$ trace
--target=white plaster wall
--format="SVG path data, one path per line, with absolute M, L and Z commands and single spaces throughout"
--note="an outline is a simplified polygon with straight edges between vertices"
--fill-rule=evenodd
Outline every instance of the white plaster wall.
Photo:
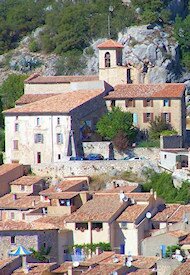
M 104 85 L 104 81 L 103 80 L 99 80 L 97 81 L 93 81 L 77 82 L 71 82 L 70 87 L 70 88 L 72 91 L 83 90 L 87 90 L 102 89 L 102 91 L 105 89 Z
M 168 152 L 160 151 L 160 162 L 162 167 L 166 167 L 167 169 L 174 170 L 176 166 L 176 158 L 177 154 Z
M 32 84 L 26 83 L 24 86 L 24 93 L 27 94 L 42 94 L 57 93 L 61 93 L 71 91 L 71 88 L 70 83 L 66 83 L 50 84 Z
M 58 162 L 58 154 L 61 154 L 61 162 L 66 155 L 71 124 L 70 117 L 68 116 L 52 116 L 48 115 L 40 116 L 36 116 L 18 116 L 18 118 L 15 116 L 6 116 L 5 119 L 5 163 L 10 163 L 14 160 L 19 160 L 20 163 L 25 164 L 37 164 L 37 152 L 41 152 L 41 161 L 45 163 Z M 44 143 L 34 143 L 34 135 L 38 133 L 43 134 L 44 139 Z M 57 144 L 57 133 L 63 133 L 63 144 Z M 13 140 L 19 140 L 18 150 L 13 150 Z M 19 123 L 19 131 L 15 132 L 15 122 Z M 40 124 L 38 127 L 36 121 L 37 117 L 41 118 L 40 119 Z M 60 126 L 57 125 L 57 117 L 60 117 Z

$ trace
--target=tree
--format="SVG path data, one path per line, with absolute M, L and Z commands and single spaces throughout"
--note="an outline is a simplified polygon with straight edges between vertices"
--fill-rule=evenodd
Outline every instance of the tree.
M 39 261 L 42 262 L 49 262 L 49 255 L 51 251 L 51 247 L 47 247 L 47 250 L 46 248 L 42 246 L 37 252 L 34 248 L 30 248 L 30 250 L 33 254 L 33 257 Z
M 163 116 L 157 116 L 151 123 L 150 121 L 149 137 L 152 139 L 159 139 L 161 134 L 162 134 L 162 132 L 167 130 L 171 130 L 171 125 L 165 121 L 162 117 Z
M 118 133 L 122 133 L 122 135 L 126 135 L 126 137 L 130 143 L 131 142 L 135 139 L 137 133 L 137 129 L 133 126 L 133 118 L 131 113 L 129 112 L 123 112 L 120 108 L 116 107 L 115 107 L 101 118 L 100 119 L 97 124 L 97 132 L 103 137 L 107 139 L 112 140 L 116 137 Z
M 24 81 L 27 77 L 27 75 L 20 75 L 12 74 L 8 76 L 8 77 L 3 83 L 0 88 L 0 94 L 1 98 L 2 98 L 3 110 L 14 107 L 15 106 L 15 102 L 24 92 Z
M 122 131 L 119 131 L 113 139 L 113 144 L 118 151 L 121 152 L 125 150 L 128 146 L 129 145 L 129 141 L 127 137 L 127 134 Z

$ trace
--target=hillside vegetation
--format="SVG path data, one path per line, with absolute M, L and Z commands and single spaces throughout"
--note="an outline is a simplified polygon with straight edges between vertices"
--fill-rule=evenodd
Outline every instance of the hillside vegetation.
M 127 26 L 154 23 L 158 23 L 166 26 L 169 24 L 173 26 L 175 31 L 175 35 L 181 46 L 182 62 L 188 67 L 190 67 L 190 55 L 189 51 L 190 43 L 190 36 L 189 31 L 190 21 L 190 17 L 188 9 L 188 0 L 184 1 L 186 4 L 186 17 L 182 19 L 179 16 L 175 22 L 170 20 L 170 12 L 168 8 L 169 0 L 164 1 L 160 0 L 131 0 L 130 4 L 124 5 L 122 1 L 114 0 L 32 0 L 8 0 L 0 2 L 0 55 L 16 47 L 19 41 L 26 35 L 40 26 L 44 26 L 42 33 L 41 31 L 40 39 L 31 41 L 30 47 L 31 51 L 43 51 L 48 53 L 53 52 L 62 55 L 66 52 L 70 52 L 78 50 L 78 55 L 94 39 L 108 36 L 107 26 L 109 12 L 111 21 L 111 36 L 117 39 L 117 33 L 121 31 Z M 111 4 L 114 11 L 108 11 Z

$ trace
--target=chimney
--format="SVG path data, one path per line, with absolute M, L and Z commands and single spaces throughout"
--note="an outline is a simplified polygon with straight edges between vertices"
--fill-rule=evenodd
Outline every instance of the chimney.
M 69 266 L 68 269 L 68 275 L 73 275 L 73 270 L 72 266 Z
M 13 200 L 17 200 L 17 194 L 13 194 Z

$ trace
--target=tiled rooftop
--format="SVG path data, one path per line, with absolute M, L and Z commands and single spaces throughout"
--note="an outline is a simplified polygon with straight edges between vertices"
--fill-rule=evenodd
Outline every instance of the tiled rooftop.
M 117 222 L 135 222 L 136 219 L 144 212 L 148 205 L 139 205 L 135 204 L 137 205 L 131 205 L 126 208 L 121 215 L 117 218 Z
M 97 48 L 101 48 L 99 49 L 104 48 L 123 48 L 123 45 L 120 43 L 111 39 L 107 40 L 104 42 L 98 45 Z
M 190 260 L 187 260 L 187 261 L 183 263 L 178 267 L 177 267 L 171 275 L 189 275 L 190 273 Z
M 93 199 L 88 201 L 83 205 L 75 212 L 71 214 L 67 219 L 66 217 L 66 222 L 75 222 L 102 221 L 106 221 L 108 222 L 116 212 L 120 209 L 123 204 L 120 200 L 118 194 L 114 194 L 107 196 L 103 195 L 103 196 L 99 195 L 94 197 Z
M 47 98 L 28 104 L 18 107 L 14 108 L 4 111 L 5 114 L 29 114 L 27 113 L 34 114 L 67 114 L 69 113 L 76 108 L 82 105 L 96 97 L 100 96 L 102 94 L 103 96 L 103 91 L 101 90 L 79 90 L 81 91 L 68 92 Z
M 39 275 L 50 274 L 50 269 L 54 268 L 58 264 L 54 263 L 29 263 L 28 265 L 29 269 L 27 273 L 28 274 L 35 275 Z M 22 275 L 27 274 L 22 270 L 24 269 L 20 268 L 16 270 L 11 274 L 16 275 Z
M 168 222 L 179 222 L 183 221 L 184 217 L 186 213 L 190 213 L 190 205 L 180 205 L 178 209 L 177 210 L 173 212 L 173 214 L 169 217 Z
M 25 80 L 25 83 L 36 84 L 57 84 L 64 83 L 77 82 L 94 81 L 99 80 L 99 77 L 95 75 L 91 75 L 73 76 L 42 76 L 38 74 L 34 74 Z
M 15 163 L 11 164 L 6 164 L 0 165 L 0 176 L 8 172 L 9 172 L 17 167 L 20 167 L 18 166 L 22 167 L 22 165 L 20 164 Z
M 86 261 L 82 262 L 81 263 L 82 267 L 84 265 L 89 266 L 94 264 L 99 263 L 102 261 L 115 255 L 115 252 L 111 251 L 105 251 L 98 255 L 96 255 L 90 258 L 85 260 Z
M 132 185 L 131 186 L 129 185 L 127 186 L 122 186 L 114 188 L 106 189 L 102 191 L 102 190 L 98 192 L 100 193 L 104 192 L 105 193 L 120 193 L 122 191 L 126 193 L 129 193 L 134 191 L 137 187 L 138 186 Z
M 2 208 L 6 207 L 6 204 L 12 203 L 14 201 L 14 197 L 15 195 L 11 193 L 9 193 L 1 197 L 0 198 L 0 208 Z M 22 193 L 17 193 L 16 195 L 18 200 L 19 199 L 26 197 L 27 196 L 29 195 L 26 193 L 24 193 L 20 194 Z
M 190 234 L 188 234 L 184 239 L 180 241 L 180 245 L 186 244 L 190 244 Z
M 60 265 L 60 266 L 52 271 L 53 275 L 54 273 L 59 274 L 60 273 L 61 274 L 68 271 L 68 268 L 73 266 L 73 263 L 68 261 L 63 263 Z
M 188 232 L 187 231 L 179 230 L 174 230 L 176 231 L 172 231 L 168 232 L 168 234 L 174 236 L 178 238 L 183 237 L 188 235 Z
M 54 92 L 54 94 L 52 93 L 48 94 L 25 94 L 20 97 L 15 103 L 17 104 L 15 105 L 20 105 L 27 104 L 38 101 L 39 100 L 51 97 L 52 96 L 58 95 L 58 93 L 55 94 Z
M 49 199 L 69 199 L 73 198 L 81 193 L 79 192 L 57 192 L 59 193 L 55 193 L 49 196 L 48 195 Z
M 138 99 L 145 98 L 181 98 L 185 90 L 185 86 L 184 84 L 172 83 L 173 84 L 167 83 L 163 83 L 165 84 L 126 84 L 118 85 L 114 87 L 114 91 L 109 93 L 110 94 L 105 97 L 105 99 L 119 99 L 136 98 L 140 98 Z
M 134 199 L 136 201 L 140 202 L 140 201 L 144 202 L 145 201 L 150 201 L 148 200 L 152 197 L 150 196 L 154 196 L 150 193 L 146 192 L 143 193 L 139 192 L 135 192 L 127 193 L 126 191 L 125 195 L 129 198 Z M 110 193 L 107 189 L 106 191 L 102 190 L 103 191 L 99 191 L 95 193 L 96 196 L 100 196 L 98 195 L 104 196 L 102 195 L 108 196 L 108 194 L 112 195 L 115 193 L 111 192 Z M 120 192 L 121 191 L 117 192 L 119 194 Z
M 166 208 L 163 210 L 157 213 L 152 219 L 154 221 L 162 222 L 166 222 L 167 219 L 179 208 L 180 204 L 166 204 Z
M 35 176 L 24 176 L 10 183 L 12 185 L 24 185 L 31 186 L 31 185 L 39 183 L 39 181 L 43 180 L 42 179 L 41 177 Z
M 7 264 L 12 262 L 15 258 L 14 259 L 12 258 L 9 258 L 5 259 L 1 259 L 0 262 L 0 275 L 1 273 L 1 269 L 7 265 Z
M 34 221 L 34 223 L 38 223 L 43 224 L 43 223 L 45 224 L 49 224 L 55 226 L 60 229 L 65 229 L 65 224 L 64 222 L 65 218 L 69 215 L 63 215 L 61 216 L 45 216 L 38 219 Z
M 84 272 L 83 273 L 83 274 L 96 275 L 107 275 L 111 274 L 115 271 L 118 271 L 120 268 L 127 269 L 121 265 L 116 264 L 106 265 L 106 264 L 104 265 L 103 264 L 96 266 L 97 267 L 91 269 Z
M 133 272 L 128 273 L 131 275 L 152 275 L 156 273 L 153 273 L 151 269 L 139 269 Z
M 6 221 L 0 221 L 0 231 L 17 231 L 40 230 L 46 230 L 55 229 L 59 229 L 59 227 L 58 226 L 51 223 L 37 222 L 35 221 L 31 223 L 29 223 L 22 221 L 18 221 L 8 220 Z
M 46 207 L 50 204 L 47 202 L 41 202 L 40 200 L 40 196 L 23 196 L 19 198 L 14 199 L 13 193 L 12 195 L 12 200 L 10 196 L 9 199 L 10 197 L 9 201 L 2 203 L 2 201 L 1 200 L 1 204 L 0 208 L 3 209 L 16 209 L 20 210 L 33 209 L 41 207 Z
M 59 192 L 63 192 L 68 191 L 66 192 L 70 191 L 71 188 L 76 187 L 81 184 L 82 181 L 83 183 L 83 180 L 65 180 L 55 186 L 52 186 L 49 188 L 40 192 L 40 195 L 47 196 L 53 195 L 58 193 Z M 78 191 L 80 191 L 79 189 Z

